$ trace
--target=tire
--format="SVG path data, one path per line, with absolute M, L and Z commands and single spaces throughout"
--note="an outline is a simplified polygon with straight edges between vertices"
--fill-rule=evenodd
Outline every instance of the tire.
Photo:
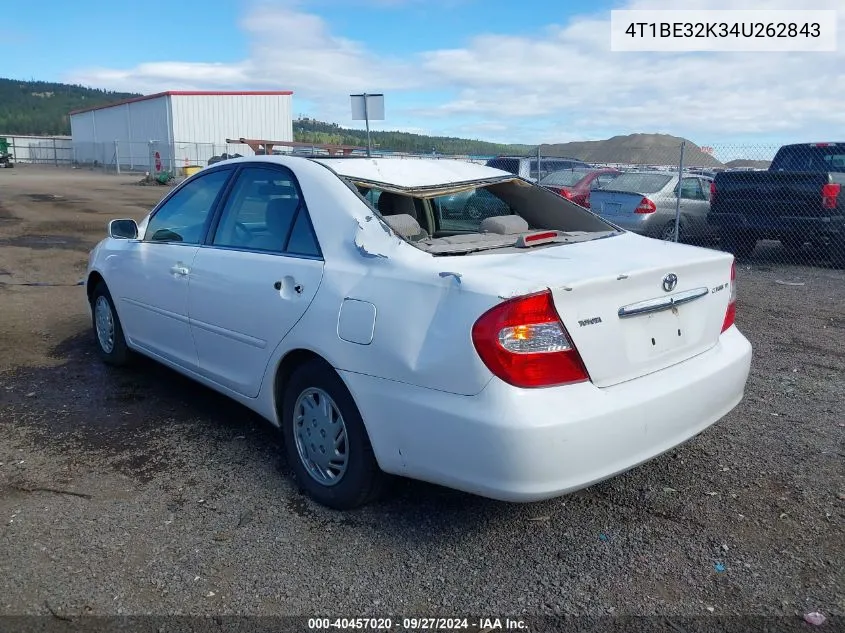
M 664 241 L 674 241 L 675 222 L 673 219 L 661 228 L 659 238 Z M 682 243 L 684 236 L 684 225 L 680 223 L 678 233 L 678 243 Z
M 834 268 L 845 269 L 845 240 L 836 241 L 832 240 L 828 244 L 826 250 L 831 264 Z
M 797 253 L 801 251 L 805 243 L 805 239 L 803 237 L 794 235 L 788 235 L 781 237 L 780 242 L 785 249 L 793 253 Z
M 104 282 L 100 281 L 96 286 L 91 298 L 92 326 L 99 356 L 106 363 L 115 366 L 125 366 L 131 362 L 131 352 L 127 346 L 121 324 L 111 296 Z M 98 315 L 101 320 L 98 324 Z
M 349 391 L 334 369 L 322 360 L 312 360 L 296 369 L 284 387 L 281 422 L 285 448 L 291 467 L 300 486 L 307 495 L 320 504 L 338 510 L 348 510 L 362 506 L 376 499 L 382 491 L 386 477 L 378 465 L 361 415 Z M 313 420 L 308 417 L 308 404 L 317 405 Z M 345 431 L 345 439 L 338 450 L 336 437 Z M 321 415 L 324 406 L 332 412 L 329 416 Z
M 742 231 L 723 231 L 720 236 L 720 240 L 722 249 L 733 254 L 738 258 L 745 258 L 750 257 L 756 248 L 757 240 L 753 234 Z

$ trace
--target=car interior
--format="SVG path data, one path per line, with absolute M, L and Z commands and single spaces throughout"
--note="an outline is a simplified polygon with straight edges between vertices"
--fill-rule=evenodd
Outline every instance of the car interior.
M 538 230 L 552 230 L 565 232 L 575 241 L 597 237 L 592 233 L 614 231 L 611 226 L 585 210 L 540 187 L 527 186 L 516 181 L 507 181 L 488 185 L 469 185 L 445 195 L 428 196 L 420 192 L 397 193 L 392 191 L 382 191 L 375 187 L 358 185 L 357 189 L 361 196 L 375 208 L 386 224 L 404 239 L 418 247 L 434 254 L 448 254 L 514 246 L 521 235 Z

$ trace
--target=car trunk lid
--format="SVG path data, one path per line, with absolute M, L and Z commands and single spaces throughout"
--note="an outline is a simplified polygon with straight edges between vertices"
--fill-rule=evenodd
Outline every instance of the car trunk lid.
M 626 234 L 588 242 L 537 248 L 517 254 L 473 256 L 471 265 L 484 265 L 485 272 L 507 277 L 533 282 L 513 285 L 515 293 L 536 291 L 541 286 L 551 290 L 557 312 L 582 358 L 593 383 L 599 387 L 607 387 L 663 369 L 706 351 L 718 343 L 730 296 L 731 256 L 722 252 L 650 240 Z

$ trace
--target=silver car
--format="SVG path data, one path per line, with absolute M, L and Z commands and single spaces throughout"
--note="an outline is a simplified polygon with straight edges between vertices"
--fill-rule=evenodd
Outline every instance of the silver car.
M 686 174 L 679 180 L 677 173 L 661 171 L 633 171 L 621 174 L 603 189 L 591 192 L 590 200 L 591 210 L 605 219 L 624 229 L 646 236 L 673 241 L 675 232 L 676 200 L 680 194 L 680 216 L 679 241 L 713 241 L 717 235 L 707 221 L 710 205 L 710 186 L 713 178 L 696 174 Z

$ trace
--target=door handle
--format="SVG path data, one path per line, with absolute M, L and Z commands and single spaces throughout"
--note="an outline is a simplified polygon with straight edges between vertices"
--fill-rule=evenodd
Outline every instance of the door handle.
M 303 286 L 297 282 L 293 287 L 293 289 L 297 294 L 301 294 L 303 291 Z M 283 283 L 282 281 L 276 281 L 273 285 L 274 289 L 279 291 L 282 289 Z
M 190 272 L 189 268 L 183 265 L 177 264 L 170 268 L 171 273 L 178 276 L 187 276 Z

